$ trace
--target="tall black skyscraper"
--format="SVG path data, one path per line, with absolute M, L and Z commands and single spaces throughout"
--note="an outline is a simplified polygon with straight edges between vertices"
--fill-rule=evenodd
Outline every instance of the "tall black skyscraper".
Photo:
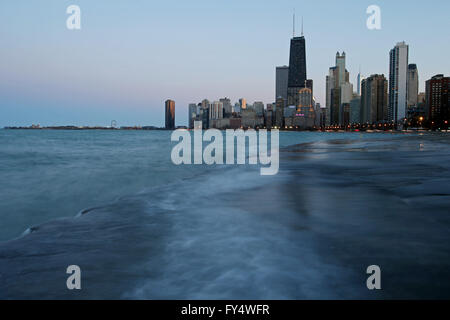
M 305 82 L 307 78 L 306 69 L 306 65 L 305 40 L 304 35 L 300 37 L 294 37 L 291 39 L 290 48 L 289 71 L 288 84 L 288 88 L 301 88 L 305 87 Z
M 298 106 L 299 102 L 299 91 L 303 88 L 308 87 L 308 85 L 312 85 L 312 82 L 308 84 L 307 81 L 306 66 L 305 39 L 303 35 L 300 37 L 293 37 L 291 40 L 290 51 L 289 68 L 287 105 L 291 105 Z

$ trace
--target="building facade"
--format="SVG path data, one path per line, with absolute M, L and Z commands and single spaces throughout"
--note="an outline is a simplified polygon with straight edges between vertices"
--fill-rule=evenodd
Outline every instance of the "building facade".
M 416 64 L 409 64 L 408 66 L 407 83 L 407 108 L 408 110 L 418 104 L 418 97 L 419 81 L 418 70 Z
M 188 118 L 189 128 L 194 128 L 194 121 L 196 120 L 197 114 L 198 105 L 194 103 L 190 103 L 188 107 Z
M 239 99 L 240 112 L 241 111 L 247 108 L 247 106 L 246 99 L 244 98 L 243 98 Z
M 375 74 L 363 80 L 361 86 L 361 123 L 366 123 L 373 124 L 387 121 L 389 118 L 387 105 L 388 101 L 388 82 L 384 75 Z
M 231 100 L 228 98 L 226 97 L 218 100 L 222 103 L 223 107 L 224 116 L 230 117 L 233 111 L 232 108 Z
M 168 129 L 175 129 L 175 101 L 169 99 L 165 101 L 165 128 Z
M 275 98 L 275 102 L 278 97 L 282 97 L 286 102 L 287 98 L 288 84 L 289 71 L 289 67 L 287 66 L 278 66 L 280 67 L 276 67 L 276 79 Z
M 361 123 L 361 96 L 357 94 L 356 94 L 350 102 L 350 123 L 352 124 L 356 124 Z
M 326 77 L 326 103 L 327 125 L 344 125 L 350 120 L 348 119 L 344 121 L 344 106 L 348 111 L 349 107 L 349 104 L 353 96 L 353 86 L 349 81 L 349 73 L 346 69 L 346 55 L 343 51 L 341 55 L 338 51 L 335 58 L 335 66 L 329 68 L 329 73 Z
M 285 100 L 281 97 L 279 97 L 278 99 L 277 97 L 275 108 L 275 119 L 274 124 L 277 128 L 281 128 L 284 127 L 284 110 L 286 106 L 286 104 Z
M 445 78 L 443 74 L 439 74 L 426 81 L 425 88 L 426 89 L 425 96 L 425 101 L 428 111 L 428 116 L 430 124 L 433 129 L 447 129 L 450 121 L 449 114 L 450 99 L 449 92 L 449 87 L 450 77 L 446 77 Z
M 390 50 L 389 71 L 389 90 L 388 119 L 397 123 L 402 123 L 406 116 L 407 102 L 407 82 L 408 64 L 409 46 L 404 42 L 399 42 L 394 48 Z
M 218 101 L 215 101 L 209 105 L 209 119 L 212 120 L 216 120 L 223 119 L 223 106 L 222 102 Z
M 304 35 L 300 37 L 292 37 L 290 44 L 290 49 L 289 66 L 288 81 L 287 104 L 290 105 L 295 105 L 296 96 L 301 88 L 304 88 L 306 85 L 307 76 L 306 69 L 306 48 Z

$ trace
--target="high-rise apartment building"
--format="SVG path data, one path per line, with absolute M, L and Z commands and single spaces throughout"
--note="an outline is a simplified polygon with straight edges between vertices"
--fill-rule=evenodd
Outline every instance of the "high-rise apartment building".
M 276 79 L 275 98 L 275 102 L 278 97 L 282 97 L 285 100 L 287 100 L 288 83 L 289 71 L 289 67 L 287 66 L 278 66 L 280 67 L 276 67 Z
M 223 103 L 219 101 L 215 101 L 209 105 L 209 119 L 212 120 L 216 120 L 223 119 Z
M 355 94 L 350 102 L 350 123 L 353 124 L 360 123 L 361 121 L 361 96 L 357 94 Z
M 260 101 L 256 101 L 258 102 L 254 102 L 253 107 L 253 108 L 255 111 L 257 116 L 263 116 L 264 114 L 264 103 Z
M 375 74 L 363 80 L 361 86 L 361 123 L 367 123 L 372 124 L 386 121 L 388 118 L 388 111 L 387 107 L 388 97 L 388 84 L 387 80 L 384 75 Z
M 333 124 L 332 115 L 332 90 L 336 87 L 337 71 L 336 67 L 330 67 L 329 69 L 329 73 L 326 77 L 326 101 L 325 105 L 326 111 L 326 125 L 330 126 L 329 125 Z
M 188 107 L 188 118 L 189 128 L 194 128 L 194 122 L 197 116 L 197 110 L 198 108 L 197 104 L 193 103 L 190 103 Z
M 408 110 L 412 107 L 416 106 L 418 102 L 418 97 L 419 81 L 418 70 L 416 64 L 409 64 L 408 66 L 407 81 L 407 106 Z
M 450 103 L 449 87 L 450 81 L 450 77 L 446 77 L 445 78 L 443 74 L 439 74 L 426 81 L 425 87 L 426 89 L 425 96 L 425 100 L 428 110 L 428 115 L 430 123 L 432 128 L 439 128 L 443 129 L 448 127 L 450 120 L 450 115 L 449 111 Z
M 284 126 L 284 111 L 286 102 L 285 101 L 282 97 L 278 97 L 276 101 L 275 112 L 275 126 L 279 128 L 285 127 Z
M 232 112 L 233 112 L 232 107 L 231 100 L 228 98 L 226 97 L 218 100 L 222 103 L 223 107 L 223 109 L 224 115 L 228 117 L 231 116 Z
M 349 105 L 351 100 L 353 99 L 353 85 L 349 82 L 345 82 L 341 84 L 340 89 L 340 95 L 339 116 L 339 124 L 344 125 L 348 125 L 350 120 L 350 119 L 349 115 L 344 122 L 344 110 L 345 108 L 349 109 L 350 107 Z
M 210 103 L 208 99 L 205 99 L 201 101 L 200 106 L 201 116 L 202 124 L 202 128 L 204 129 L 208 129 L 209 127 L 210 122 L 209 121 L 209 107 Z
M 247 106 L 246 99 L 244 98 L 240 98 L 242 99 L 239 99 L 240 111 L 243 112 L 241 111 L 247 108 Z
M 240 103 L 238 103 L 236 102 L 233 108 L 233 112 L 236 113 L 240 113 L 241 109 L 240 107 Z
M 361 95 L 361 73 L 359 72 L 357 76 L 357 92 L 356 90 L 357 95 Z
M 407 100 L 407 82 L 408 64 L 409 46 L 404 42 L 399 42 L 394 48 L 390 50 L 389 86 L 389 105 L 388 110 L 389 120 L 402 124 L 404 119 L 406 118 Z
M 165 101 L 165 128 L 168 129 L 175 129 L 175 101 L 169 99 Z

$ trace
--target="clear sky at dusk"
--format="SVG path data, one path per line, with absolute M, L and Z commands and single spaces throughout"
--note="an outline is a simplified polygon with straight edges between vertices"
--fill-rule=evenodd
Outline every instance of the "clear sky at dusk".
M 388 52 L 398 41 L 406 41 L 410 49 L 409 62 L 418 64 L 420 91 L 424 91 L 424 81 L 437 73 L 450 74 L 450 0 L 419 1 L 393 0 L 294 1 L 288 0 L 266 1 L 241 0 L 213 1 L 176 1 L 74 0 L 70 1 L 52 0 L 31 1 L 19 0 L 1 0 L 0 5 L 0 126 L 29 125 L 36 123 L 43 125 L 109 125 L 113 118 L 120 125 L 164 125 L 164 101 L 169 98 L 176 101 L 176 125 L 187 125 L 187 103 L 230 97 L 233 103 L 243 96 L 250 103 L 257 101 L 274 102 L 275 66 L 289 64 L 289 42 L 292 35 L 292 10 L 296 9 L 298 34 L 303 16 L 307 50 L 307 75 L 314 80 L 314 96 L 324 106 L 325 77 L 334 62 L 336 51 L 346 51 L 350 82 L 354 83 L 360 65 L 363 76 L 381 72 L 388 76 Z M 366 9 L 371 3 L 381 7 L 382 30 L 369 31 L 366 27 Z M 66 9 L 71 3 L 81 7 L 81 30 L 67 30 L 66 25 Z

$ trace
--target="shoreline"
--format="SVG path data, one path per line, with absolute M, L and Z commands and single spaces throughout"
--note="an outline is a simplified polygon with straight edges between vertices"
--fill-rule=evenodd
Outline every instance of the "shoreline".
M 119 128 L 109 127 L 87 127 L 65 126 L 52 126 L 50 127 L 5 127 L 0 129 L 5 130 L 50 130 L 73 131 L 84 131 L 88 130 L 109 131 L 172 131 L 178 129 L 182 129 L 192 131 L 193 129 L 182 127 L 178 127 L 175 129 L 169 129 L 149 126 L 139 127 L 123 127 Z M 436 132 L 446 133 L 448 131 L 442 130 L 434 130 L 422 128 L 414 128 L 403 130 L 398 130 L 388 129 L 384 130 L 380 129 L 368 129 L 364 128 L 344 129 L 307 129 L 288 128 L 284 129 L 276 129 L 282 132 L 332 132 L 337 133 L 354 132 L 359 133 L 363 132 L 368 133 L 413 133 L 417 132 L 421 133 Z M 252 129 L 257 131 L 261 129 L 271 131 L 271 129 L 263 128 L 239 128 L 245 131 Z M 228 129 L 216 129 L 222 131 L 230 130 Z M 229 129 L 233 130 L 238 130 L 239 129 Z

